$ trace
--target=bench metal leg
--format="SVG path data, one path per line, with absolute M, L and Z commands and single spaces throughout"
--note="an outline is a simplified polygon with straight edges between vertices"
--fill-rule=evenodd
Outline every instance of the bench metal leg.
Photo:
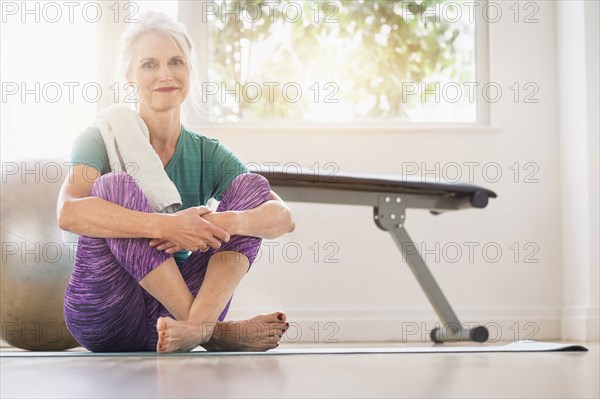
M 443 324 L 442 328 L 436 328 L 431 331 L 431 338 L 434 342 L 457 341 L 470 341 L 485 342 L 489 335 L 487 330 L 483 325 L 472 328 L 463 327 L 439 286 L 430 271 L 407 232 L 404 226 L 405 218 L 405 209 L 401 204 L 401 200 L 395 200 L 389 196 L 383 196 L 375 210 L 374 220 L 381 229 L 389 232 L 393 239 Z
M 434 342 L 455 341 L 472 341 L 485 342 L 488 337 L 487 328 L 480 326 L 470 329 L 463 326 L 430 271 L 404 227 L 399 227 L 389 231 L 413 273 L 443 324 L 443 327 L 432 330 L 431 337 Z

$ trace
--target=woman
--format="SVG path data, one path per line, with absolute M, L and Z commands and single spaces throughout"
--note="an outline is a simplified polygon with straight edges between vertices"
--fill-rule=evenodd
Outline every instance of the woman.
M 80 235 L 74 268 L 65 296 L 65 320 L 69 329 L 78 342 L 91 351 L 156 351 L 160 353 L 189 351 L 200 345 L 209 350 L 243 350 L 264 351 L 275 347 L 289 326 L 283 312 L 260 315 L 248 320 L 223 323 L 233 293 L 255 258 L 262 238 L 275 238 L 295 229 L 289 210 L 262 176 L 248 173 L 241 161 L 217 141 L 190 132 L 180 124 L 181 106 L 194 84 L 195 66 L 192 44 L 183 27 L 163 14 L 148 13 L 133 27 L 124 33 L 120 47 L 125 79 L 138 87 L 138 111 L 149 130 L 150 143 L 182 198 L 183 206 L 174 214 L 155 213 L 135 179 L 124 172 L 110 172 L 106 147 L 98 128 L 88 128 L 77 137 L 72 150 L 70 176 L 64 183 L 58 201 L 58 221 L 60 228 Z M 214 213 L 204 206 L 212 196 L 221 202 Z

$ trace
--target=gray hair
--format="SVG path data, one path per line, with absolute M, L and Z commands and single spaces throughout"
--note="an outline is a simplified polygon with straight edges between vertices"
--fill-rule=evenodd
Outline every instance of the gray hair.
M 174 20 L 163 13 L 152 11 L 147 11 L 139 18 L 139 22 L 131 24 L 123 33 L 120 38 L 118 46 L 118 55 L 115 73 L 118 82 L 125 79 L 131 68 L 133 50 L 138 39 L 143 36 L 149 33 L 157 33 L 165 35 L 171 38 L 177 44 L 189 66 L 190 70 L 190 77 L 188 98 L 191 102 L 191 109 L 197 112 L 207 113 L 201 106 L 201 89 L 199 75 L 199 67 L 193 43 L 188 34 L 184 25 L 179 22 Z

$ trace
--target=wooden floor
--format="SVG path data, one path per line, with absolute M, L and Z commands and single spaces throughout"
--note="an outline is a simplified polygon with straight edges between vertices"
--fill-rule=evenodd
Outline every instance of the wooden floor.
M 598 398 L 600 394 L 599 381 L 600 372 L 599 343 L 584 343 L 591 351 L 576 353 L 561 352 L 547 353 L 486 353 L 319 355 L 188 357 L 60 358 L 0 358 L 0 398 L 6 398 L 98 398 L 247 397 L 258 398 L 353 397 L 469 398 Z M 379 343 L 372 345 L 343 345 L 344 347 L 357 346 L 396 346 L 392 344 Z M 300 347 L 286 344 L 280 348 Z

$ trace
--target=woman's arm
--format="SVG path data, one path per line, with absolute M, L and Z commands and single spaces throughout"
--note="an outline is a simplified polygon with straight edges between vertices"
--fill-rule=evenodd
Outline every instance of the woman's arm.
M 270 200 L 253 209 L 242 211 L 229 211 L 216 213 L 212 213 L 202 216 L 207 220 L 222 227 L 232 235 L 239 235 L 252 236 L 267 239 L 272 239 L 277 238 L 295 229 L 295 224 L 292 218 L 290 210 L 279 196 L 275 192 L 271 191 L 270 196 Z
M 271 191 L 270 196 L 270 200 L 253 209 L 242 211 L 235 211 L 213 212 L 202 215 L 202 218 L 214 225 L 222 228 L 230 235 L 241 235 L 252 236 L 267 239 L 273 239 L 281 236 L 286 233 L 291 232 L 295 229 L 295 225 L 288 207 L 277 194 Z M 150 245 L 168 253 L 174 253 L 184 249 L 173 242 L 165 239 L 154 239 L 150 241 Z
M 63 184 L 59 196 L 57 204 L 57 215 L 59 228 L 81 235 L 106 238 L 135 238 L 139 237 L 165 239 L 178 243 L 181 248 L 196 250 L 203 247 L 207 244 L 214 248 L 220 247 L 220 240 L 229 241 L 229 234 L 201 217 L 210 211 L 204 207 L 191 208 L 175 214 L 169 214 L 148 213 L 131 210 L 97 197 L 90 197 L 91 190 L 94 182 L 100 177 L 100 171 L 85 165 L 77 165 L 70 168 L 69 176 Z
M 296 228 L 289 208 L 275 192 L 271 191 L 270 200 L 253 209 L 248 210 L 241 212 L 241 219 L 239 223 L 239 234 L 242 235 L 258 237 L 265 239 L 272 239 L 277 238 L 287 233 L 291 232 Z
M 93 184 L 100 176 L 100 172 L 94 168 L 84 165 L 77 165 L 70 168 L 68 177 L 63 184 L 58 198 L 57 207 L 58 224 L 61 229 L 81 235 L 106 238 L 133 238 L 157 233 L 157 227 L 160 222 L 156 216 L 130 210 L 100 198 L 90 196 Z

